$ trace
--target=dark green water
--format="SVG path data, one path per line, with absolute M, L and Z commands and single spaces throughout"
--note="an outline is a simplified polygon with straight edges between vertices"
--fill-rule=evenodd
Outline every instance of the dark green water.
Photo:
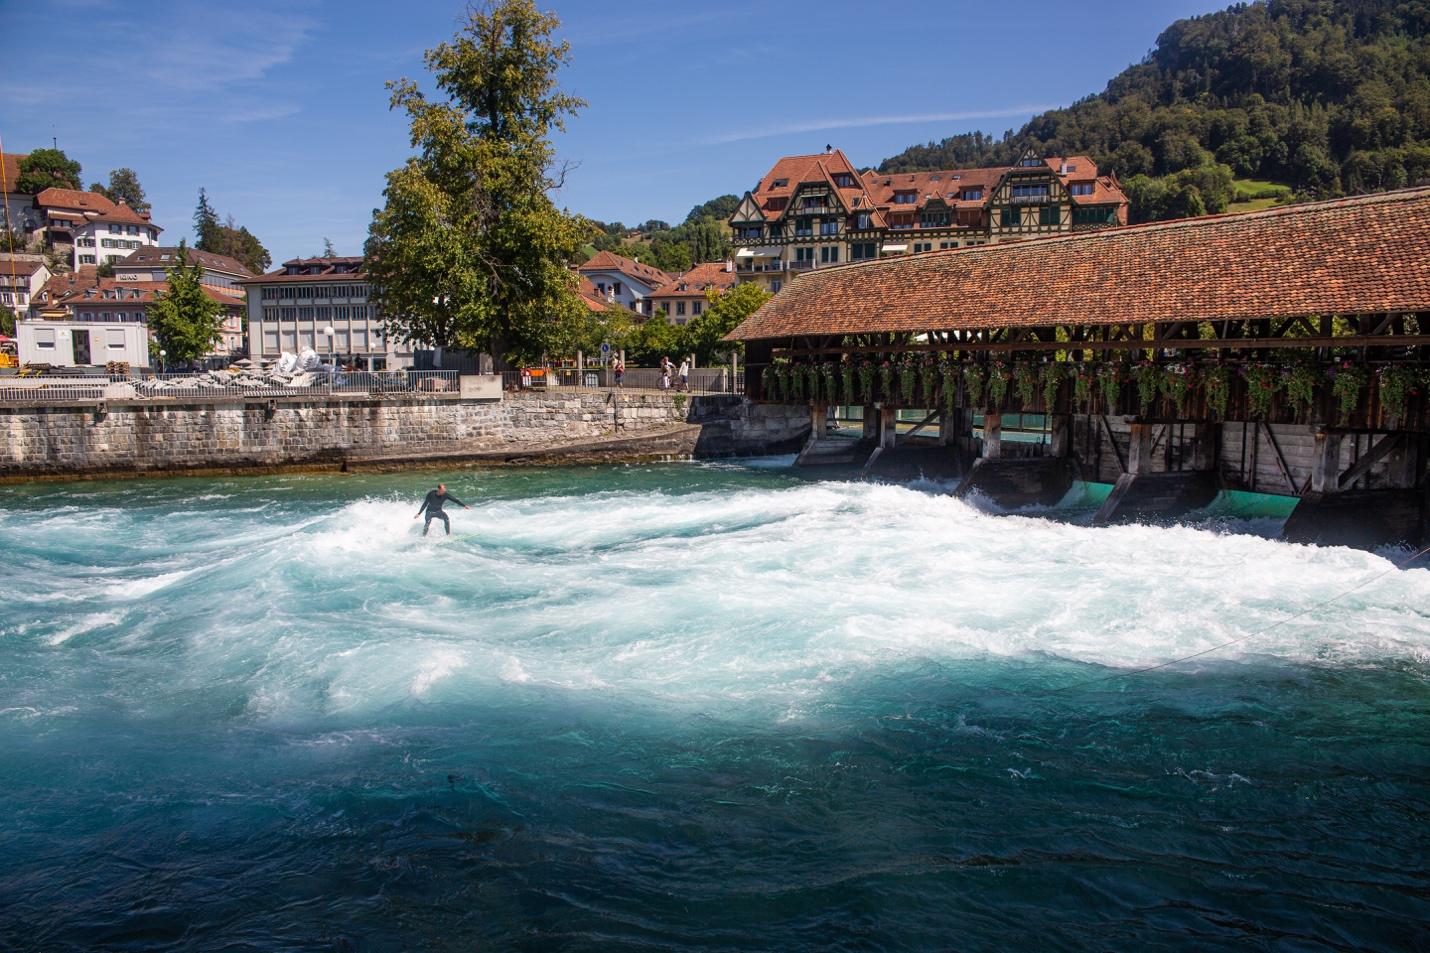
M 412 518 L 428 477 L 294 478 L 53 485 L 0 489 L 0 528 L 9 580 L 0 631 L 0 948 L 20 950 L 709 950 L 1136 949 L 1393 950 L 1425 948 L 1430 917 L 1430 571 L 1394 571 L 1382 555 L 1301 547 L 1198 527 L 1093 529 L 1039 518 L 990 516 L 948 497 L 897 487 L 806 482 L 777 467 L 692 466 L 461 473 L 447 481 L 474 509 L 454 512 L 454 542 L 421 541 Z M 1357 592 L 1222 652 L 1153 674 L 1084 683 L 1255 632 L 1382 572 Z

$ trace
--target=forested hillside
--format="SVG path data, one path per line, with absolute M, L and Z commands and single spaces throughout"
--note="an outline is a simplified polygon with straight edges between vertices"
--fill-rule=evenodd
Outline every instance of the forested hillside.
M 1027 145 L 1047 154 L 1087 154 L 1119 176 L 1133 201 L 1133 219 L 1142 221 L 1222 211 L 1232 197 L 1233 179 L 1257 179 L 1288 184 L 1301 196 L 1327 196 L 1398 188 L 1430 177 L 1430 0 L 1268 0 L 1176 22 L 1163 33 L 1146 59 L 1113 78 L 1104 92 L 1033 118 L 1020 130 L 995 138 L 974 132 L 911 148 L 882 162 L 882 172 L 1008 163 Z

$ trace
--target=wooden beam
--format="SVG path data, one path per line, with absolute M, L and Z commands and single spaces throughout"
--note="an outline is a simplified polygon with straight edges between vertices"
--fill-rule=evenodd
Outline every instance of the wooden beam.
M 1098 419 L 1101 425 L 1101 429 L 1112 449 L 1116 460 L 1118 464 L 1120 473 L 1125 474 L 1128 472 L 1128 465 L 1124 457 L 1107 420 L 1107 415 L 1098 415 Z
M 1406 436 L 1402 433 L 1391 433 L 1373 446 L 1337 479 L 1337 484 L 1340 489 L 1345 489 L 1367 474 L 1382 459 L 1395 449 Z
M 940 411 L 934 410 L 919 423 L 904 435 L 906 439 L 916 434 L 924 427 L 940 416 Z
M 1298 488 L 1291 474 L 1285 458 L 1273 433 L 1268 425 L 1259 422 L 1256 426 L 1266 435 L 1268 441 L 1274 452 L 1278 469 L 1286 485 L 1290 495 L 1298 495 Z

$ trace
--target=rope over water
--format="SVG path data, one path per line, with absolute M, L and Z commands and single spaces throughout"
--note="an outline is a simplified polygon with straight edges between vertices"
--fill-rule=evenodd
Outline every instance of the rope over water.
M 1077 682 L 1063 687 L 1045 690 L 1042 694 L 1056 694 L 1118 679 L 1141 675 L 1182 663 L 1223 649 L 1266 633 L 1280 626 L 1328 606 L 1391 573 L 1403 569 L 1430 552 L 1430 545 L 1408 557 L 1321 602 L 1314 604 L 1249 633 L 1191 654 L 1141 668 L 1118 672 Z

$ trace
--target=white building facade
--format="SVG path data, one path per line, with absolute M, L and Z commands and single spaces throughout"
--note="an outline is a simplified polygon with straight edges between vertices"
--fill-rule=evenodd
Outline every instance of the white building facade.
M 141 247 L 158 245 L 161 229 L 150 221 L 148 213 L 140 213 L 122 203 L 115 203 L 97 193 L 51 187 L 34 198 L 34 206 L 40 217 L 39 227 L 43 229 L 46 244 L 69 255 L 73 269 L 119 262 Z
M 580 276 L 590 281 L 598 297 L 611 304 L 620 306 L 641 315 L 648 316 L 655 312 L 650 297 L 655 290 L 670 283 L 676 277 L 660 269 L 605 251 L 600 251 L 577 269 Z
M 384 322 L 369 300 L 370 288 L 362 272 L 362 259 L 356 256 L 289 260 L 277 271 L 242 282 L 248 294 L 249 349 L 252 360 L 267 362 L 276 360 L 284 353 L 297 353 L 311 347 L 321 358 L 362 370 L 384 370 L 412 366 L 412 346 L 392 340 L 385 333 Z

